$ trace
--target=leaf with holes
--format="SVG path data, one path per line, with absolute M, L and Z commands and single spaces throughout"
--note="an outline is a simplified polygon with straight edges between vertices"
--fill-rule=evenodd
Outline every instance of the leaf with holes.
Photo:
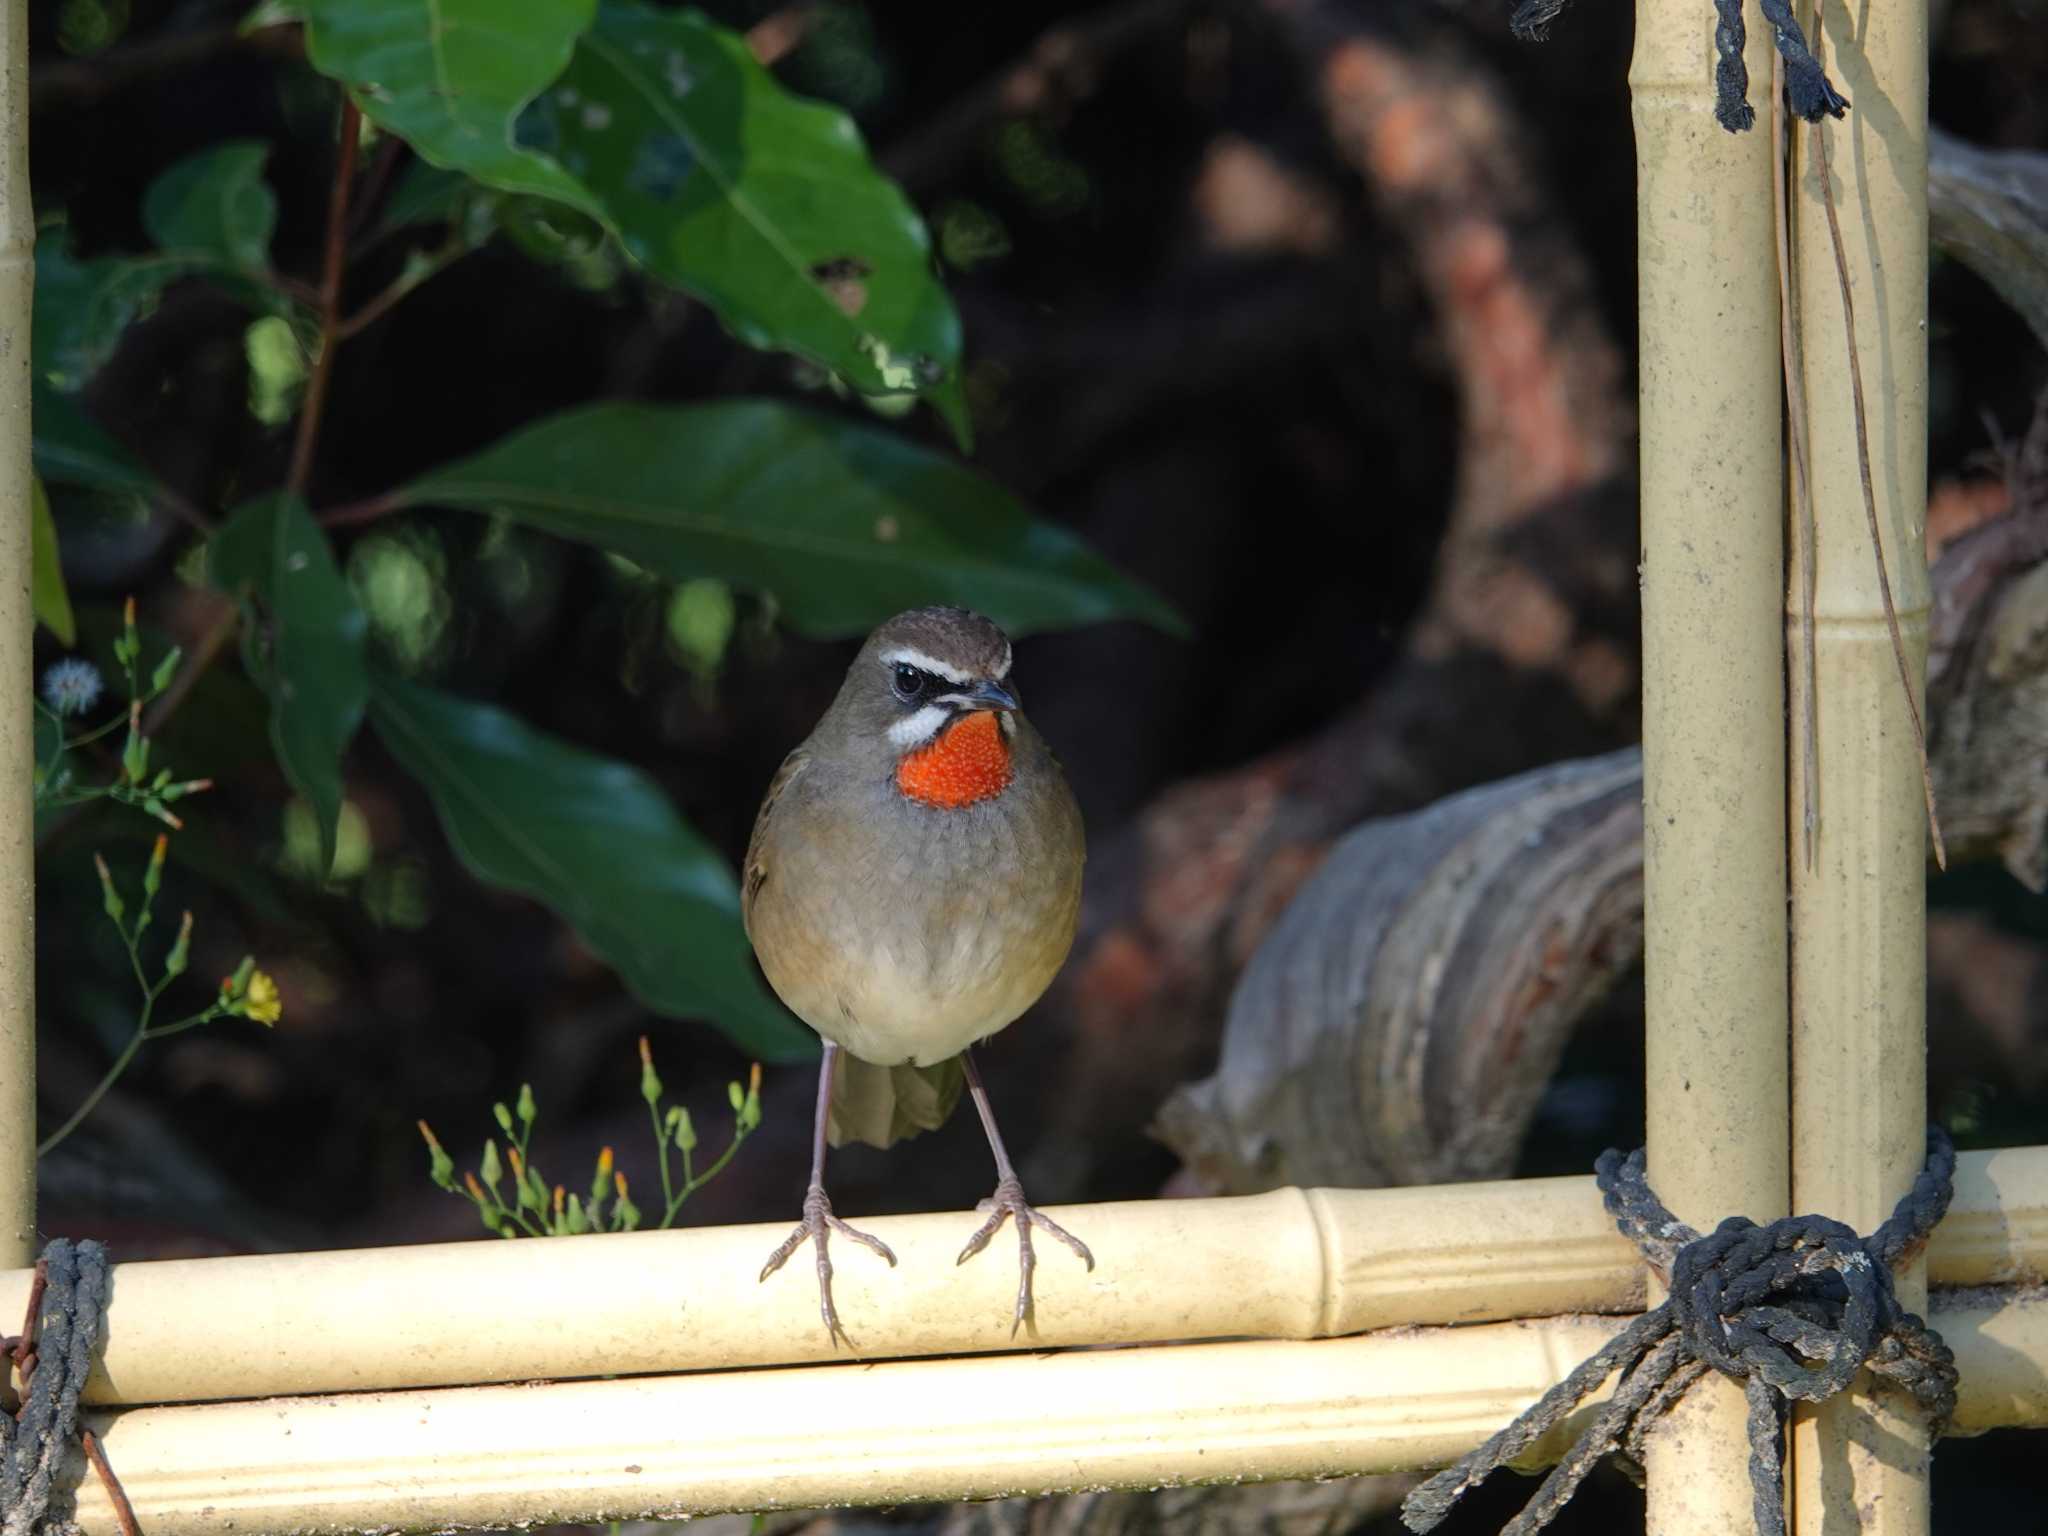
M 706 299 L 741 341 L 807 356 L 868 394 L 930 392 L 957 373 L 961 347 L 959 319 L 935 272 L 927 229 L 901 190 L 877 170 L 851 120 L 836 108 L 792 96 L 755 60 L 743 36 L 694 12 L 665 10 L 627 0 L 606 0 L 558 83 L 536 100 L 519 125 L 523 139 L 542 146 L 590 187 L 629 254 L 659 277 Z M 964 434 L 966 416 L 956 391 L 943 391 L 949 421 Z
M 239 141 L 219 145 L 179 162 L 154 180 L 145 194 L 142 213 L 145 229 L 166 254 L 190 256 L 242 272 L 265 272 L 269 265 L 269 249 L 277 217 L 277 200 L 262 176 L 268 147 L 261 142 Z
M 225 522 L 207 546 L 209 577 L 218 587 L 253 595 L 267 616 L 268 655 L 256 668 L 270 698 L 272 743 L 286 778 L 313 809 L 319 831 L 322 873 L 331 867 L 344 789 L 340 760 L 362 720 L 368 691 L 365 651 L 366 621 L 338 568 L 326 538 L 299 498 L 278 492 L 243 506 Z
M 433 471 L 395 493 L 400 505 L 436 504 L 505 515 L 528 526 L 615 552 L 678 580 L 709 575 L 775 598 L 795 628 L 822 636 L 857 634 L 902 608 L 942 601 L 975 608 L 1017 633 L 1122 618 L 1138 618 L 1170 633 L 1186 633 L 1182 620 L 1160 596 L 1123 574 L 1069 532 L 1034 518 L 1001 486 L 959 463 L 893 434 L 769 401 L 744 400 L 689 407 L 607 403 L 568 412 L 514 434 L 469 459 Z
M 372 725 L 395 759 L 428 789 L 456 853 L 478 879 L 531 896 L 562 916 L 646 1005 L 670 1017 L 708 1017 L 746 1050 L 769 1060 L 802 1060 L 815 1054 L 815 1039 L 766 993 L 751 964 L 730 867 L 680 818 L 656 785 L 638 770 L 540 733 L 505 711 L 378 674 L 374 676 L 370 707 Z
M 327 0 L 298 0 L 293 9 L 305 19 L 308 57 L 316 69 L 345 85 L 364 114 L 380 127 L 404 139 L 431 165 L 463 173 L 497 189 L 551 198 L 598 217 L 601 213 L 588 191 L 553 158 L 514 141 L 513 125 L 523 107 L 559 75 L 595 12 L 595 0 Z

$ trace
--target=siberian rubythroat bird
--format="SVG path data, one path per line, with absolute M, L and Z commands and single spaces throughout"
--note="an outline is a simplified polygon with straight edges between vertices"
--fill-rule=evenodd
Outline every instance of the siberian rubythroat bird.
M 994 1154 L 998 1179 L 985 1222 L 966 1242 L 961 1262 L 985 1247 L 1007 1217 L 1017 1225 L 1020 1271 L 1012 1334 L 1030 1312 L 1035 1227 L 1066 1244 L 1092 1269 L 1088 1247 L 1028 1204 L 1001 1138 L 970 1047 L 1017 1019 L 1047 989 L 1076 934 L 1085 850 L 1080 812 L 1055 758 L 1022 713 L 1007 637 L 988 619 L 957 608 L 931 607 L 899 614 L 869 636 L 831 707 L 771 781 L 754 827 L 744 866 L 742 912 L 748 934 L 773 990 L 824 1039 L 810 1177 L 799 1223 L 764 1265 L 763 1281 L 807 1241 L 815 1245 L 822 1317 L 835 1342 L 844 1335 L 832 1302 L 828 1238 L 835 1232 L 896 1263 L 887 1245 L 836 1217 L 822 1185 L 826 1147 L 857 1139 L 881 1146 L 944 1122 L 966 1083 Z

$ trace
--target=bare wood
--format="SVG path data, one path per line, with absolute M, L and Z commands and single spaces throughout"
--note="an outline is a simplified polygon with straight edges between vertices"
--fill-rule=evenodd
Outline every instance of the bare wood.
M 1929 129 L 1929 236 L 1935 246 L 1974 269 L 2023 317 L 2043 346 L 2048 348 L 2048 155 L 2036 150 L 1986 150 L 1933 127 Z
M 1284 914 L 1233 995 L 1216 1074 L 1175 1092 L 1160 1114 L 1159 1128 L 1208 1192 L 1246 1193 L 1289 1181 L 1359 1185 L 1506 1176 L 1544 1081 L 1586 1006 L 1642 953 L 1640 763 L 1632 752 L 1539 770 L 1402 817 L 1370 822 L 1348 835 Z M 2048 473 L 2014 512 L 1953 542 L 1936 567 L 1929 715 L 1937 783 L 1961 859 L 1999 858 L 2030 884 L 2048 876 Z M 2048 463 L 2048 400 L 2019 457 Z

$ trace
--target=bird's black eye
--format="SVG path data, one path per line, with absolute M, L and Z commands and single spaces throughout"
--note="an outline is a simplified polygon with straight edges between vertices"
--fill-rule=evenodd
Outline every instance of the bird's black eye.
M 906 663 L 900 663 L 895 666 L 893 674 L 893 688 L 899 698 L 907 703 L 916 700 L 925 690 L 930 680 L 927 674 L 915 667 Z

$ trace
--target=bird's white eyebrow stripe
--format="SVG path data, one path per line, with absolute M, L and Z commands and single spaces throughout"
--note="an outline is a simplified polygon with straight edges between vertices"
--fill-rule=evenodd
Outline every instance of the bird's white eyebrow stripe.
M 888 726 L 887 735 L 891 743 L 899 749 L 909 749 L 930 739 L 949 716 L 949 711 L 937 705 L 927 705 Z
M 1006 640 L 1004 646 L 1002 658 L 994 674 L 996 680 L 1000 681 L 1008 677 L 1012 664 L 1012 649 L 1010 643 Z
M 942 662 L 913 647 L 899 646 L 883 653 L 880 659 L 887 666 L 906 664 L 935 675 L 957 685 L 965 685 L 972 681 L 968 673 Z

